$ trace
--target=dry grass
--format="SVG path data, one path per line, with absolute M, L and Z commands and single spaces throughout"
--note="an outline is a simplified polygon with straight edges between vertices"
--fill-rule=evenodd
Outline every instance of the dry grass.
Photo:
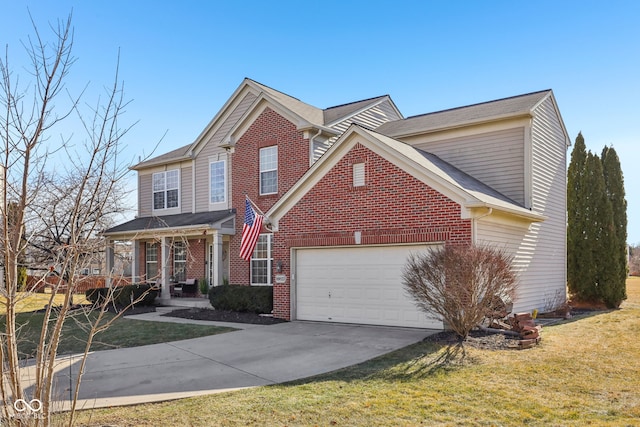
M 446 347 L 424 342 L 360 365 L 322 376 L 294 383 L 170 402 L 93 411 L 82 414 L 81 422 L 87 425 L 150 426 L 165 425 L 169 419 L 173 425 L 214 426 L 417 426 L 505 426 L 520 425 L 543 426 L 640 426 L 640 277 L 628 281 L 628 299 L 619 309 L 573 319 L 544 329 L 542 344 L 535 349 L 495 351 Z
M 51 293 L 33 293 L 29 294 L 23 293 L 18 293 L 17 312 L 29 312 L 43 309 L 46 305 L 50 303 Z M 89 303 L 84 294 L 74 295 L 74 303 L 79 304 L 89 304 Z M 61 304 L 64 300 L 64 295 L 58 294 L 54 296 L 53 304 Z M 4 297 L 0 297 L 0 315 L 6 312 L 5 299 Z

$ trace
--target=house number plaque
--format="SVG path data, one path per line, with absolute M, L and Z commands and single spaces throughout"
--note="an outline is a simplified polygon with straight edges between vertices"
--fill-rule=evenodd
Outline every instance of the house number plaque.
M 279 284 L 283 284 L 286 283 L 287 276 L 284 274 L 276 274 L 275 277 L 275 282 Z

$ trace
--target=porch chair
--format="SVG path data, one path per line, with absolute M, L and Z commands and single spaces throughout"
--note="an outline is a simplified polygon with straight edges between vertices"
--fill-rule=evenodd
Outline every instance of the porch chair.
M 196 279 L 188 279 L 183 282 L 181 282 L 182 284 L 182 296 L 196 297 L 197 296 L 198 288 L 198 280 Z

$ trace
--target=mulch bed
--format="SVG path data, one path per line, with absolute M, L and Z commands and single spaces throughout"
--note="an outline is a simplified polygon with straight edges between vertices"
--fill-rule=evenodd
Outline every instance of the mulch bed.
M 475 348 L 487 350 L 499 350 L 516 349 L 519 347 L 518 342 L 519 338 L 514 336 L 508 336 L 497 333 L 489 333 L 474 329 L 462 343 L 463 345 Z M 444 331 L 427 337 L 423 341 L 433 342 L 444 345 L 455 345 L 460 342 L 458 337 L 454 332 L 448 331 Z
M 188 308 L 184 309 L 178 309 L 162 315 L 162 316 L 182 318 L 196 320 L 227 322 L 267 325 L 275 324 L 285 322 L 285 320 L 274 318 L 270 316 L 265 316 L 254 313 L 229 311 L 225 310 L 216 310 L 205 308 Z

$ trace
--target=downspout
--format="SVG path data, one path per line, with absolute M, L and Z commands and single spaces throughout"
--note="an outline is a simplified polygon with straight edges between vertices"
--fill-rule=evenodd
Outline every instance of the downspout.
M 318 132 L 314 135 L 310 137 L 309 142 L 309 166 L 312 166 L 314 162 L 313 159 L 313 153 L 314 155 L 313 146 L 313 140 L 317 137 L 322 133 L 322 129 L 318 129 Z
M 473 227 L 472 244 L 476 245 L 477 241 L 477 226 L 478 220 L 479 220 L 492 214 L 493 210 L 493 208 L 487 208 L 490 210 L 484 214 L 474 218 L 473 221 Z

